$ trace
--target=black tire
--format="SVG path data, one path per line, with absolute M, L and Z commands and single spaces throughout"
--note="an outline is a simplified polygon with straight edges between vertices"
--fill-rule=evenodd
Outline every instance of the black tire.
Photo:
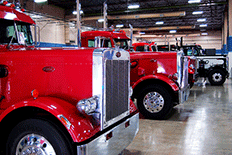
M 223 85 L 223 83 L 224 83 L 226 79 L 226 75 L 225 72 L 220 69 L 215 69 L 211 71 L 210 71 L 208 75 L 208 79 L 211 85 Z
M 156 84 L 152 84 L 154 85 L 150 85 L 142 89 L 138 95 L 137 100 L 138 108 L 141 113 L 145 118 L 152 119 L 165 119 L 168 114 L 169 114 L 173 107 L 173 102 L 172 97 L 168 90 L 166 90 L 163 86 Z M 150 106 L 150 108 L 148 103 L 147 105 L 147 101 L 149 101 L 149 103 L 152 103 L 157 102 L 157 104 L 153 105 L 150 104 Z M 152 96 L 152 98 L 148 99 L 148 96 Z
M 21 154 L 24 151 L 28 151 L 29 147 L 29 151 L 33 151 L 37 154 L 39 154 L 39 151 L 43 151 L 47 153 L 47 154 L 66 155 L 71 155 L 72 149 L 71 151 L 72 147 L 70 144 L 58 130 L 50 123 L 46 121 L 38 119 L 28 119 L 21 122 L 15 126 L 9 135 L 7 142 L 6 151 L 7 149 L 7 155 L 16 155 L 16 151 L 17 152 Z M 41 145 L 42 146 L 38 147 L 40 143 Z

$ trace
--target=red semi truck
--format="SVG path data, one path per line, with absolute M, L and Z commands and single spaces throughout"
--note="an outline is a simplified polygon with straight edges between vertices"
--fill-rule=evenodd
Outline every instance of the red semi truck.
M 8 6 L 7 1 L 0 5 L 0 6 L 0 69 L 0 136 L 1 138 L 0 153 L 10 155 L 32 154 L 55 155 L 77 155 L 96 154 L 101 155 L 118 154 L 131 143 L 139 128 L 139 117 L 135 106 L 130 99 L 130 53 L 122 49 L 86 48 L 34 48 L 30 29 L 35 23 L 30 17 Z
M 167 45 L 160 45 L 158 46 L 154 43 L 150 43 L 150 44 L 145 42 L 141 42 L 139 43 L 133 43 L 132 46 L 134 51 L 145 51 L 149 52 L 147 51 L 159 52 L 157 51 L 162 52 L 174 52 L 178 50 L 172 51 L 169 50 L 169 46 Z M 193 56 L 186 56 L 188 59 L 188 82 L 190 86 L 191 89 L 192 87 L 197 80 L 197 69 L 196 71 L 197 62 L 196 58 Z M 174 48 L 173 46 L 175 45 L 173 45 L 172 48 Z
M 182 103 L 187 100 L 189 95 L 188 74 L 188 59 L 184 57 L 182 52 L 162 53 L 164 52 L 130 52 L 131 73 L 130 74 L 130 83 L 133 89 L 132 99 L 137 99 L 137 104 L 138 108 L 143 115 L 147 118 L 158 119 L 162 119 L 166 117 L 172 109 L 174 105 Z M 128 43 L 129 39 L 123 31 L 87 31 L 81 33 L 81 42 L 83 47 L 114 47 L 119 46 L 119 47 L 129 51 L 131 50 Z

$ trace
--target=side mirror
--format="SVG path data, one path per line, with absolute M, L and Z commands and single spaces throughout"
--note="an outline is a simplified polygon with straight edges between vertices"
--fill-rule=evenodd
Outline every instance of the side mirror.
M 18 38 L 18 41 L 20 45 L 26 45 L 25 41 L 25 37 L 23 32 L 18 32 L 18 36 L 17 34 Z
M 133 46 L 131 46 L 130 49 L 131 52 L 134 52 Z

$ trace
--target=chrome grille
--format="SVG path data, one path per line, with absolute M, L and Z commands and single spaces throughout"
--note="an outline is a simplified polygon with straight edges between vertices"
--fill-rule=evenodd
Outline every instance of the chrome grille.
M 129 84 L 129 79 L 128 75 L 129 71 L 129 60 L 106 60 L 106 92 L 105 90 L 106 96 L 106 106 L 105 121 L 108 121 L 128 111 L 129 107 L 128 105 L 129 101 L 129 92 L 128 88 Z

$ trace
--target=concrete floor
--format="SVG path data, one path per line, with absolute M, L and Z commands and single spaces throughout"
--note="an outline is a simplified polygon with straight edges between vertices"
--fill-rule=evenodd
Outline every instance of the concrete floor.
M 205 88 L 200 83 L 192 87 L 188 101 L 181 105 L 175 107 L 172 112 L 169 119 L 160 121 L 156 120 L 140 119 L 140 129 L 137 135 L 131 144 L 126 149 L 124 152 L 125 155 L 197 155 L 232 155 L 232 79 L 227 79 L 223 86 L 212 86 L 207 84 Z

